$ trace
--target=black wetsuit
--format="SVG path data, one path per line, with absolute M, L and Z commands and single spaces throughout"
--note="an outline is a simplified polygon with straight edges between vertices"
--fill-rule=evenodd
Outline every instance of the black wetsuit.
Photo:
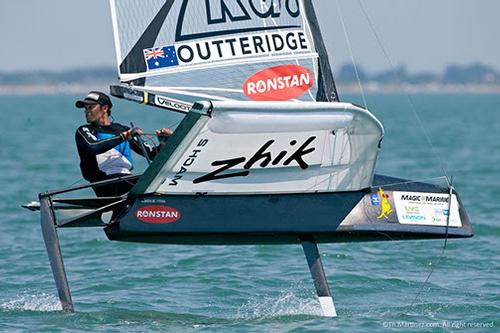
M 120 135 L 123 132 L 129 130 L 129 127 L 116 123 L 112 123 L 108 126 L 100 126 L 88 124 L 80 127 L 76 130 L 75 138 L 80 158 L 80 166 L 83 177 L 90 182 L 94 182 L 117 177 L 129 175 L 133 167 L 133 163 L 131 155 L 131 149 L 137 153 L 143 155 L 141 144 L 137 138 L 133 138 L 129 141 L 123 139 Z M 134 184 L 130 182 L 125 181 L 108 185 L 92 187 L 97 196 L 115 196 L 123 194 L 129 191 Z M 145 143 L 143 146 L 151 159 L 155 158 L 159 148 Z

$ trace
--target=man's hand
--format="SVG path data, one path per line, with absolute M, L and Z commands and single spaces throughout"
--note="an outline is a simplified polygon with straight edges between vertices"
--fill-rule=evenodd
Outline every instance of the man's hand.
M 162 149 L 167 143 L 168 138 L 171 136 L 172 136 L 173 132 L 169 129 L 167 128 L 163 128 L 160 130 L 156 130 L 155 133 L 158 137 L 159 142 L 160 144 L 159 148 Z
M 121 133 L 120 135 L 123 139 L 127 141 L 131 139 L 136 136 L 141 136 L 143 133 L 141 129 L 139 128 L 134 127 L 134 128 L 128 130 Z
M 173 132 L 168 128 L 163 128 L 160 130 L 156 130 L 155 133 L 157 136 L 162 137 L 167 137 L 172 136 Z
M 143 131 L 139 128 L 137 127 L 135 127 L 131 129 L 131 136 L 134 137 L 141 136 L 143 135 Z

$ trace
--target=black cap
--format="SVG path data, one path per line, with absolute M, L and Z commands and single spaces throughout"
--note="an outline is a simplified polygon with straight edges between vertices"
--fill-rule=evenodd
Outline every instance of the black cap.
M 91 90 L 85 98 L 86 99 L 76 101 L 75 106 L 78 108 L 83 108 L 87 105 L 95 104 L 106 105 L 108 105 L 111 109 L 112 105 L 110 98 L 105 94 L 101 92 L 97 91 L 92 91 Z

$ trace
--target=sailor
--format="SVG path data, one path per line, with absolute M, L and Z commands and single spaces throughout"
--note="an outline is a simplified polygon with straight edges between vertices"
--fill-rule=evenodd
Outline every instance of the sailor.
M 160 141 L 160 146 L 144 143 L 139 137 L 144 133 L 138 128 L 132 128 L 110 121 L 112 102 L 106 94 L 98 91 L 92 91 L 82 100 L 76 101 L 75 106 L 84 109 L 87 124 L 79 127 L 76 132 L 75 138 L 80 159 L 80 166 L 83 177 L 90 182 L 94 182 L 124 176 L 130 175 L 133 168 L 131 149 L 141 155 L 147 154 L 151 161 L 158 152 L 166 143 L 167 139 L 173 132 L 167 128 L 155 131 Z M 121 181 L 106 185 L 92 187 L 98 197 L 121 195 L 128 192 L 134 184 L 129 181 Z

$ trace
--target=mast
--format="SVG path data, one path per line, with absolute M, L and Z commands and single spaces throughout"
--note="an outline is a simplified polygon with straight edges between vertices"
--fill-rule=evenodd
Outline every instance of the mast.
M 316 50 L 319 56 L 318 83 L 319 88 L 317 93 L 316 100 L 319 101 L 329 102 L 340 101 L 335 84 L 332 70 L 330 64 L 328 54 L 323 39 L 312 1 L 313 0 L 303 0 L 303 5 L 305 9 L 307 19 L 310 24 L 311 34 L 314 40 Z

